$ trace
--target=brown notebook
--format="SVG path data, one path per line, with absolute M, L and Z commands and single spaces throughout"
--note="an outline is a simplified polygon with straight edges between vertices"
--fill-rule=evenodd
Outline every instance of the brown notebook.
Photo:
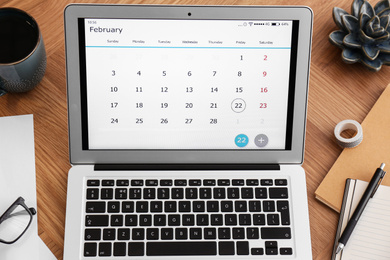
M 345 148 L 340 155 L 324 179 L 315 192 L 315 197 L 336 211 L 340 212 L 346 180 L 348 178 L 358 179 L 369 182 L 375 171 L 382 163 L 386 163 L 385 170 L 390 173 L 390 85 L 388 85 L 362 123 L 363 133 L 363 140 L 361 144 L 354 148 Z M 382 183 L 384 185 L 390 186 L 390 176 L 385 176 Z

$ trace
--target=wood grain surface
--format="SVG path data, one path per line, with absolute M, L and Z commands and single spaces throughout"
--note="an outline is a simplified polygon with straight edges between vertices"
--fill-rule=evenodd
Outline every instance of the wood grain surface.
M 307 5 L 314 10 L 314 25 L 308 110 L 305 158 L 303 166 L 306 169 L 313 259 L 330 259 L 338 218 L 338 214 L 313 198 L 315 190 L 342 150 L 336 145 L 333 135 L 333 129 L 338 122 L 345 119 L 353 119 L 361 122 L 382 92 L 390 82 L 390 68 L 385 66 L 378 72 L 372 72 L 359 64 L 347 65 L 341 61 L 341 50 L 329 43 L 328 34 L 337 29 L 332 17 L 332 10 L 336 5 L 350 12 L 352 0 L 235 0 L 211 0 L 193 1 L 189 0 L 167 1 L 143 1 L 139 0 L 129 1 L 101 0 L 94 3 L 137 4 L 241 5 Z M 16 94 L 8 94 L 0 98 L 0 116 L 8 116 L 26 114 L 34 114 L 37 190 L 39 235 L 58 259 L 62 259 L 63 250 L 67 183 L 67 174 L 70 167 L 68 156 L 67 116 L 63 16 L 64 7 L 73 1 L 63 0 L 0 0 L 0 7 L 15 7 L 25 10 L 36 19 L 41 29 L 47 52 L 47 70 L 44 78 L 38 86 L 28 93 Z M 86 3 L 91 1 L 79 0 L 78 3 Z M 369 1 L 373 5 L 378 1 Z

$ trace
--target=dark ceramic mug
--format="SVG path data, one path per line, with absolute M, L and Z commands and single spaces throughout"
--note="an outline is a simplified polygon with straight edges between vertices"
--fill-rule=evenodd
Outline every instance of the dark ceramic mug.
M 46 53 L 42 37 L 37 23 L 33 17 L 21 10 L 14 8 L 0 8 L 0 96 L 8 92 L 23 92 L 28 91 L 35 87 L 40 82 L 44 75 L 46 68 Z

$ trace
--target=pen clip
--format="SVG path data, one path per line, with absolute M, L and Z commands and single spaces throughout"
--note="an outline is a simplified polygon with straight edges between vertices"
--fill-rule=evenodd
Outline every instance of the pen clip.
M 375 194 L 377 190 L 381 184 L 386 173 L 385 171 L 384 171 L 381 176 L 379 181 L 371 195 L 370 198 L 374 198 L 373 197 Z

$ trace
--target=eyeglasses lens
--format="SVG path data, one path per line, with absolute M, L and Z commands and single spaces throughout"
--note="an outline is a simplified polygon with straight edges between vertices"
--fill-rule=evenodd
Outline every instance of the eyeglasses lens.
M 29 224 L 31 216 L 30 215 L 24 207 L 20 205 L 18 205 L 8 216 L 0 225 L 0 239 L 11 242 L 18 238 L 21 234 L 25 231 Z

